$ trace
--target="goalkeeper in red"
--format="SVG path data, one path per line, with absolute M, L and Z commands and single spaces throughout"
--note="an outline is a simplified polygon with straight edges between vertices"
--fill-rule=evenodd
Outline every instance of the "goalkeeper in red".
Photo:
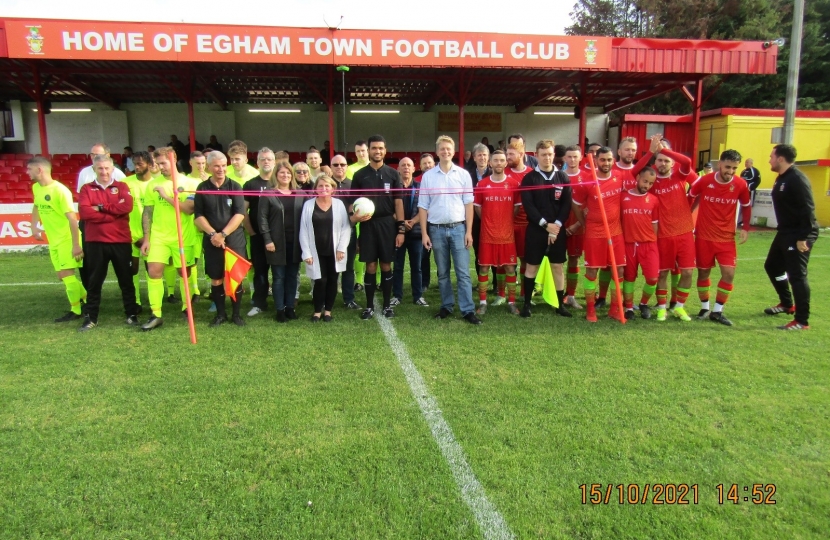
M 737 259 L 735 236 L 737 207 L 740 203 L 743 222 L 743 227 L 740 231 L 740 244 L 746 243 L 751 215 L 751 195 L 746 181 L 736 174 L 741 165 L 741 154 L 734 150 L 726 150 L 721 154 L 718 164 L 718 170 L 702 177 L 693 184 L 688 196 L 699 209 L 695 230 L 696 236 L 695 242 L 698 271 L 698 290 L 702 308 L 696 318 L 703 320 L 708 316 L 709 320 L 731 327 L 733 323 L 723 315 L 723 309 L 733 288 Z M 717 286 L 717 294 L 714 309 L 710 311 L 709 295 L 711 270 L 717 262 L 720 268 L 721 276 Z
M 478 288 L 480 301 L 476 314 L 481 315 L 486 313 L 490 268 L 492 266 L 506 269 L 506 284 L 508 296 L 508 310 L 517 316 L 519 312 L 515 305 L 516 285 L 516 251 L 514 239 L 514 217 L 522 204 L 519 190 L 520 183 L 515 177 L 506 175 L 507 159 L 503 150 L 495 150 L 490 159 L 491 175 L 480 180 L 474 190 L 474 210 L 481 220 L 481 229 L 478 254 L 479 260 Z

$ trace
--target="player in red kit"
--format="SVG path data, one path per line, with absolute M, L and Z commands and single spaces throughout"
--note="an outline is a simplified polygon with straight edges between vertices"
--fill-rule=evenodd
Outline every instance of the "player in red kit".
M 583 253 L 584 233 L 582 226 L 576 218 L 572 210 L 570 216 L 565 225 L 565 231 L 567 235 L 567 253 L 568 257 L 566 287 L 565 305 L 574 309 L 582 309 L 581 305 L 577 302 L 574 296 L 578 284 L 579 272 L 579 260 Z M 582 152 L 578 145 L 566 147 L 565 158 L 566 172 L 573 187 L 580 184 L 585 173 L 581 171 L 580 164 L 582 157 Z
M 693 273 L 696 266 L 694 238 L 692 232 L 694 225 L 689 201 L 686 195 L 686 188 L 698 179 L 691 165 L 691 160 L 682 154 L 671 151 L 663 141 L 661 135 L 653 135 L 649 150 L 635 165 L 634 172 L 639 173 L 656 153 L 655 166 L 657 173 L 657 178 L 651 192 L 658 196 L 661 220 L 658 232 L 658 248 L 660 255 L 660 274 L 656 293 L 657 299 L 657 321 L 665 321 L 667 313 L 666 304 L 668 292 L 668 276 L 670 271 L 677 267 L 681 273 L 677 289 L 677 302 L 671 311 L 673 315 L 683 321 L 691 320 L 685 309 L 685 304 L 690 291 Z
M 635 137 L 625 137 L 620 142 L 617 150 L 618 160 L 612 165 L 612 173 L 622 179 L 623 183 L 623 189 L 626 191 L 637 188 L 637 180 L 632 172 L 636 158 L 637 144 Z M 606 306 L 606 298 L 611 279 L 612 273 L 610 268 L 600 270 L 599 276 L 599 293 L 596 303 L 596 307 L 600 308 Z
M 595 300 L 597 275 L 599 270 L 611 264 L 608 241 L 606 237 L 596 187 L 593 183 L 580 185 L 574 188 L 573 201 L 573 210 L 577 219 L 585 229 L 584 251 L 585 255 L 585 294 L 587 307 L 586 318 L 589 322 L 597 322 Z M 623 187 L 622 179 L 611 173 L 614 160 L 611 148 L 601 147 L 597 152 L 597 178 L 610 233 L 612 247 L 619 274 L 623 273 L 625 262 L 625 249 L 620 217 L 620 204 Z M 615 316 L 617 303 L 613 302 L 609 315 Z
M 689 193 L 694 205 L 698 205 L 698 215 L 696 225 L 696 251 L 698 271 L 698 286 L 701 308 L 697 318 L 701 321 L 707 317 L 711 320 L 732 327 L 732 322 L 724 316 L 723 309 L 733 288 L 737 258 L 735 236 L 737 205 L 741 205 L 743 227 L 740 232 L 740 243 L 746 243 L 751 215 L 751 195 L 746 181 L 736 174 L 741 164 L 741 154 L 734 150 L 726 150 L 721 154 L 718 164 L 718 171 L 705 175 L 694 183 Z M 716 262 L 720 266 L 721 276 L 717 288 L 716 302 L 713 310 L 709 312 L 709 303 L 710 273 Z
M 635 283 L 639 266 L 642 270 L 645 282 L 639 304 L 640 314 L 643 319 L 649 319 L 651 314 L 648 302 L 656 290 L 659 274 L 659 257 L 657 245 L 658 217 L 659 213 L 657 196 L 649 192 L 656 179 L 656 172 L 651 166 L 639 172 L 636 189 L 627 190 L 623 195 L 621 203 L 621 217 L 623 233 L 625 241 L 626 261 L 623 289 L 625 317 L 630 320 L 634 318 L 633 300 Z
M 525 165 L 525 147 L 522 139 L 514 138 L 509 144 L 506 151 L 507 163 L 507 168 L 504 173 L 512 177 L 520 184 L 526 175 L 533 170 L 530 166 Z M 514 241 L 516 249 L 516 254 L 519 261 L 521 274 L 524 275 L 526 268 L 524 259 L 525 253 L 526 232 L 528 223 L 527 216 L 523 208 L 519 206 L 519 211 L 515 216 L 513 221 L 514 229 Z M 501 305 L 498 300 L 492 305 Z
M 474 209 L 481 221 L 481 229 L 479 241 L 479 263 L 478 286 L 480 303 L 476 313 L 481 316 L 486 313 L 490 266 L 505 269 L 509 311 L 513 314 L 520 313 L 515 305 L 516 283 L 516 255 L 513 218 L 521 206 L 521 196 L 518 191 L 519 185 L 515 178 L 504 173 L 508 163 L 504 151 L 496 150 L 490 158 L 491 175 L 480 180 L 474 190 Z M 504 291 L 499 291 L 502 301 L 498 304 L 504 303 Z

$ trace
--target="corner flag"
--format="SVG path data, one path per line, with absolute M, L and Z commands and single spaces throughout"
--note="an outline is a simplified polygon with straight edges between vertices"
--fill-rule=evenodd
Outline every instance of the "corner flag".
M 244 279 L 252 265 L 250 262 L 232 250 L 226 247 L 225 250 L 225 267 L 224 284 L 226 295 L 231 297 L 235 302 L 237 289 Z

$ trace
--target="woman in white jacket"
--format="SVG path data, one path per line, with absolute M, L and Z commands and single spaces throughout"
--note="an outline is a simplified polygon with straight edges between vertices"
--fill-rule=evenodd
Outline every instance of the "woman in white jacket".
M 346 208 L 340 200 L 331 197 L 338 185 L 333 179 L 322 174 L 317 179 L 314 187 L 317 196 L 304 204 L 300 223 L 300 243 L 307 276 L 314 281 L 313 296 L 314 312 L 311 322 L 330 322 L 332 318 L 331 313 L 337 293 L 337 281 L 339 273 L 345 271 L 346 265 L 345 255 L 350 241 L 352 231 Z

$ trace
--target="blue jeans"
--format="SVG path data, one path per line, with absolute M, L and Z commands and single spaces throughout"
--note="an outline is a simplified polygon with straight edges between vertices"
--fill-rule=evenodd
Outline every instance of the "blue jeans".
M 422 297 L 422 285 L 421 260 L 423 248 L 420 236 L 416 238 L 407 238 L 402 246 L 396 249 L 393 272 L 393 297 L 403 300 L 403 288 L 404 268 L 407 251 L 409 255 L 410 276 L 413 300 L 413 302 Z
M 466 228 L 463 223 L 452 227 L 429 224 L 428 228 L 436 263 L 439 287 L 442 303 L 441 307 L 452 312 L 454 305 L 454 295 L 450 275 L 451 257 L 454 265 L 458 290 L 458 301 L 460 310 L 463 315 L 474 312 L 471 278 L 469 272 L 469 252 L 464 243 Z
M 282 311 L 288 306 L 294 306 L 296 292 L 298 280 L 299 263 L 290 263 L 284 266 L 271 265 L 272 275 L 273 275 L 272 292 L 275 308 L 278 311 Z

